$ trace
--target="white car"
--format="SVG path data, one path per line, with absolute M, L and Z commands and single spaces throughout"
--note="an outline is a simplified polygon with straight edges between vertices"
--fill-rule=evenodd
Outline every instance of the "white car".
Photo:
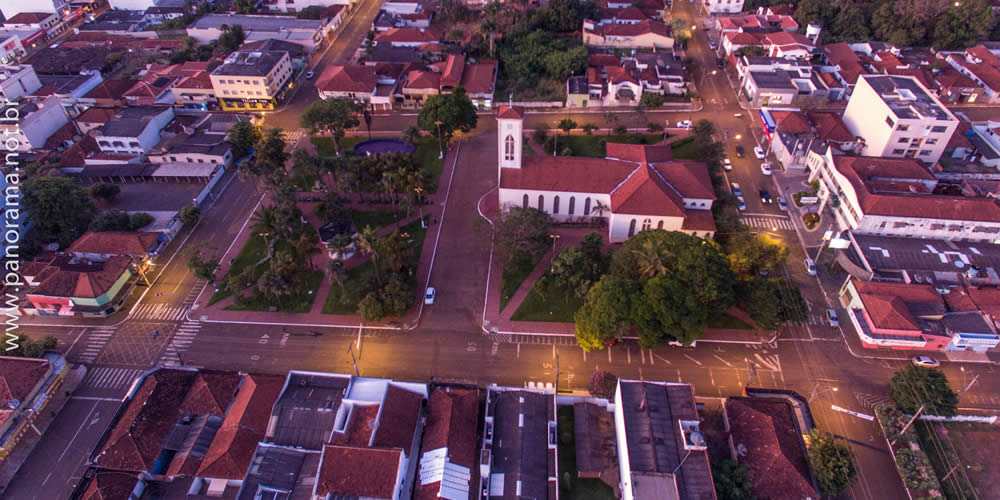
M 827 309 L 827 316 L 828 322 L 831 327 L 839 327 L 839 320 L 836 311 L 833 309 Z
M 784 198 L 782 197 L 778 197 L 778 203 L 779 209 L 783 211 L 787 211 L 788 209 L 788 205 Z
M 436 291 L 434 287 L 427 287 L 424 298 L 424 303 L 428 305 L 433 304 L 436 296 Z
M 738 210 L 743 211 L 745 211 L 747 208 L 745 200 L 742 196 L 738 196 L 737 199 L 738 206 Z
M 806 258 L 804 262 L 809 276 L 816 276 L 817 272 L 816 267 L 814 261 L 810 258 Z
M 741 187 L 738 183 L 734 182 L 732 183 L 731 184 L 731 188 L 733 195 L 737 197 L 741 197 L 742 195 Z
M 930 367 L 939 367 L 941 362 L 929 356 L 919 355 L 911 358 L 912 363 L 917 366 Z
M 729 158 L 724 158 L 723 161 L 723 166 L 724 170 L 728 171 L 732 171 L 732 164 Z
M 308 71 L 307 73 L 306 71 L 305 78 L 308 79 L 312 79 L 315 75 L 314 71 Z
M 757 159 L 764 159 L 765 157 L 765 153 L 763 149 L 759 146 L 755 146 L 754 149 L 754 153 Z
M 683 129 L 689 129 L 693 127 L 693 124 L 691 120 L 684 120 L 677 123 L 676 128 Z
M 772 175 L 772 171 L 770 163 L 765 162 L 760 165 L 761 170 L 762 174 L 766 176 L 770 176 Z

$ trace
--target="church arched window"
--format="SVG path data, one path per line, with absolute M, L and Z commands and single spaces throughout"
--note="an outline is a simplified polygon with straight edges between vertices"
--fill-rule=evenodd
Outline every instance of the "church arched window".
M 504 144 L 504 157 L 505 161 L 513 161 L 515 158 L 515 143 L 514 139 L 512 135 L 508 135 L 505 139 Z

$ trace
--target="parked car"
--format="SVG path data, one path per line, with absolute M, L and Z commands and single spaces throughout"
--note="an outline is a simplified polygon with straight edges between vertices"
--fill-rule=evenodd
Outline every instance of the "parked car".
M 827 316 L 828 322 L 831 327 L 839 327 L 839 321 L 837 313 L 834 309 L 827 309 Z
M 724 156 L 723 161 L 723 166 L 724 170 L 728 171 L 732 171 L 732 164 L 729 158 Z
M 677 123 L 676 128 L 684 129 L 688 129 L 692 128 L 693 124 L 691 120 L 684 120 Z
M 738 157 L 743 159 L 745 155 L 745 151 L 742 145 L 737 145 L 736 148 L 736 152 Z
M 738 196 L 737 198 L 738 208 L 739 211 L 745 211 L 747 208 L 745 200 L 742 196 Z
M 308 79 L 312 79 L 315 75 L 314 71 L 308 71 L 307 73 L 306 71 L 305 78 Z
M 940 367 L 940 362 L 934 358 L 927 356 L 923 355 L 919 355 L 911 358 L 912 363 L 917 366 L 932 367 Z
M 767 162 L 760 164 L 760 167 L 762 174 L 766 176 L 770 176 L 772 175 L 772 171 L 771 164 Z
M 816 267 L 814 261 L 810 258 L 806 258 L 804 262 L 808 273 L 811 276 L 816 276 L 817 272 Z
M 788 205 L 784 198 L 782 197 L 778 197 L 777 201 L 779 209 L 783 211 L 787 211 L 788 209 Z
M 717 45 L 713 40 L 709 40 L 708 45 L 709 43 L 709 46 L 712 50 L 716 50 L 717 49 Z
M 425 304 L 429 305 L 433 304 L 436 296 L 436 291 L 434 287 L 427 287 L 424 298 Z
M 733 195 L 738 197 L 742 196 L 741 186 L 737 183 L 733 182 L 732 184 L 731 182 L 731 187 Z
M 766 158 L 764 150 L 759 146 L 755 146 L 754 149 L 754 153 L 756 158 L 758 159 L 762 159 Z
M 761 199 L 762 203 L 767 204 L 769 204 L 773 202 L 770 193 L 766 190 L 761 189 L 759 192 Z

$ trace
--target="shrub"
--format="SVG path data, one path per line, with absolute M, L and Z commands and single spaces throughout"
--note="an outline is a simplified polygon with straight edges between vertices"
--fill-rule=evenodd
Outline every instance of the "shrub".
M 650 122 L 648 125 L 647 130 L 651 133 L 661 132 L 664 130 L 664 126 L 659 124 L 659 123 L 654 122 Z
M 811 229 L 815 227 L 819 224 L 820 218 L 819 214 L 813 213 L 807 213 L 802 215 L 802 219 L 804 223 L 807 228 Z
M 612 400 L 614 397 L 617 385 L 617 377 L 609 371 L 598 371 L 593 373 L 588 384 L 588 390 L 592 396 Z
M 623 125 L 619 125 L 613 128 L 613 134 L 616 135 L 623 136 L 628 134 L 628 128 Z
M 544 145 L 548 136 L 546 129 L 535 129 L 532 133 L 532 138 L 536 143 Z
M 186 225 L 192 225 L 197 223 L 200 218 L 201 212 L 200 207 L 193 205 L 189 205 L 181 209 L 180 214 L 181 221 Z

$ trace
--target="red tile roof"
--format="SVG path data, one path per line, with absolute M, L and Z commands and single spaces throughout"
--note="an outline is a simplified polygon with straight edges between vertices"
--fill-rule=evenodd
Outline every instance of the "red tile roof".
M 656 163 L 661 162 L 667 162 L 673 160 L 671 147 L 662 145 L 644 146 L 632 144 L 614 143 L 606 143 L 606 158 L 634 162 Z
M 145 256 L 157 241 L 162 234 L 155 232 L 108 231 L 106 232 L 88 232 L 79 237 L 66 251 L 72 253 L 83 253 L 116 255 Z
M 43 380 L 50 368 L 50 364 L 47 360 L 41 359 L 7 357 L 0 357 L 0 425 L 3 425 L 14 412 L 11 408 L 13 400 L 17 400 L 18 406 L 32 403 L 28 399 L 35 387 Z
M 648 19 L 634 24 L 607 24 L 595 27 L 594 32 L 604 36 L 625 37 L 634 37 L 646 34 L 653 34 L 665 37 L 670 37 L 670 27 L 661 22 L 649 20 Z
M 201 477 L 238 480 L 245 476 L 258 442 L 264 439 L 273 406 L 284 385 L 284 377 L 267 375 L 244 375 L 241 384 L 221 426 L 208 449 L 197 473 Z
M 679 194 L 646 164 L 641 164 L 619 185 L 611 191 L 611 209 L 614 213 L 642 215 L 651 215 L 675 217 L 684 217 L 683 201 Z
M 105 108 L 93 107 L 88 109 L 76 118 L 76 122 L 91 125 L 103 125 L 121 109 L 117 108 Z
M 171 429 L 181 416 L 180 406 L 196 376 L 194 371 L 171 369 L 159 369 L 146 377 L 115 423 L 95 459 L 95 465 L 106 469 L 139 472 L 149 471 L 153 466 Z
M 62 148 L 67 143 L 72 143 L 74 139 L 79 133 L 75 124 L 71 120 L 62 126 L 46 139 L 43 148 L 49 150 L 56 150 Z
M 127 477 L 129 475 L 113 473 L 98 473 L 91 478 L 91 479 L 80 500 L 118 500 L 130 498 L 132 493 L 136 486 L 138 481 L 138 477 Z
M 944 310 L 944 301 L 932 285 L 914 284 L 870 282 L 859 280 L 852 280 L 867 315 L 871 320 L 874 327 L 889 330 L 921 330 L 920 326 L 908 307 L 906 303 L 923 304 L 931 304 L 940 308 L 942 314 Z
M 855 142 L 856 138 L 849 130 L 839 114 L 826 112 L 811 112 L 806 115 L 821 140 L 843 143 Z
M 238 373 L 226 371 L 206 370 L 200 370 L 197 375 L 181 407 L 183 411 L 195 415 L 214 415 L 221 416 L 225 415 L 233 400 L 236 390 L 239 385 L 241 377 Z
M 952 88 L 977 88 L 978 84 L 967 76 L 961 73 L 949 65 L 940 72 L 936 77 L 936 82 L 944 91 Z
M 1000 60 L 994 55 L 984 46 L 979 45 L 966 50 L 966 54 L 983 62 L 977 63 L 964 63 L 967 69 L 975 75 L 981 80 L 990 88 L 994 90 L 1000 90 Z
M 485 61 L 478 64 L 466 64 L 462 76 L 461 84 L 469 94 L 491 94 L 495 91 L 495 86 L 497 70 L 497 63 L 492 61 Z
M 407 73 L 407 80 L 404 86 L 404 89 L 420 89 L 418 90 L 432 89 L 439 90 L 441 86 L 440 80 L 441 78 L 441 74 L 433 71 L 414 70 Z
M 125 94 L 136 82 L 132 80 L 110 79 L 102 82 L 84 96 L 84 98 L 93 99 L 108 99 L 119 100 L 123 99 Z
M 773 23 L 774 24 L 785 30 L 797 30 L 799 26 L 792 16 L 788 15 L 769 15 L 765 16 L 755 15 L 741 15 L 737 16 L 720 17 L 719 22 L 723 31 L 728 31 L 737 30 L 741 28 L 771 28 Z
M 524 113 L 524 108 L 501 105 L 498 109 L 497 116 L 498 118 L 507 119 L 523 119 Z
M 38 24 L 47 19 L 55 15 L 54 13 L 38 12 L 21 12 L 3 22 L 4 25 L 31 24 Z
M 810 132 L 811 128 L 808 118 L 802 112 L 780 111 L 771 111 L 771 115 L 775 122 L 777 129 L 783 132 L 793 134 L 797 134 Z
M 427 453 L 441 449 L 446 449 L 446 459 L 449 463 L 472 469 L 476 466 L 477 444 L 477 431 L 479 419 L 479 394 L 477 390 L 438 387 L 431 391 L 428 404 L 427 421 L 422 438 L 420 455 L 422 460 Z M 441 480 L 431 482 L 423 482 L 417 485 L 414 492 L 414 500 L 438 500 L 441 487 Z
M 210 72 L 206 71 L 200 71 L 189 76 L 185 76 L 173 87 L 181 89 L 212 89 L 213 87 L 210 76 Z
M 375 70 L 372 66 L 356 65 L 347 65 L 343 66 L 335 65 L 326 67 L 316 81 L 316 86 L 320 91 L 341 92 L 370 93 L 375 90 L 378 80 Z
M 343 431 L 335 431 L 332 436 L 331 444 L 358 447 L 368 447 L 371 442 L 371 438 L 381 406 L 375 403 L 370 404 L 356 404 L 352 407 L 348 416 L 348 420 Z
M 615 84 L 628 82 L 638 85 L 638 81 L 624 67 L 618 66 L 609 66 L 605 68 L 609 83 Z
M 592 67 L 617 66 L 621 66 L 621 61 L 620 57 L 614 54 L 604 54 L 598 53 L 596 54 L 590 54 L 588 61 L 588 65 Z
M 968 137 L 968 133 L 972 130 L 970 123 L 964 120 L 960 120 L 954 132 L 947 145 L 948 148 L 952 148 L 959 147 L 971 149 L 973 146 Z
M 983 221 L 1000 221 L 1000 206 L 995 199 L 989 198 L 936 195 L 883 194 L 874 192 L 867 186 L 866 177 L 874 176 L 877 171 L 880 177 L 888 177 L 904 175 L 916 175 L 917 171 L 922 168 L 916 160 L 906 159 L 838 156 L 834 160 L 838 171 L 848 179 L 857 194 L 862 209 L 865 214 L 879 215 L 895 217 L 917 217 L 929 219 Z
M 419 421 L 424 399 L 424 395 L 407 390 L 390 383 L 384 397 L 377 427 L 371 444 L 376 447 L 401 448 L 408 453 L 413 444 L 418 421 Z
M 370 497 L 384 499 L 389 499 L 394 497 L 399 468 L 403 466 L 403 450 L 392 449 L 356 448 L 333 445 L 325 445 L 323 451 L 314 493 L 323 498 L 329 495 L 336 497 Z
M 442 87 L 454 87 L 459 85 L 462 80 L 462 75 L 465 68 L 465 57 L 461 55 L 449 54 L 443 65 L 442 72 L 440 79 L 440 83 Z
M 430 29 L 403 27 L 405 28 L 391 28 L 385 31 L 379 32 L 375 37 L 374 41 L 377 43 L 383 42 L 388 43 L 413 43 L 417 42 L 424 43 L 431 43 L 439 41 L 440 37 L 434 30 Z
M 627 7 L 625 8 L 599 8 L 599 15 L 601 19 L 611 19 L 633 21 L 640 21 L 647 20 L 648 16 L 640 9 L 636 7 Z
M 739 456 L 739 462 L 747 466 L 753 494 L 760 498 L 817 498 L 818 494 L 813 487 L 812 478 L 800 435 L 795 426 L 790 405 L 784 401 L 759 398 L 736 398 L 727 398 L 725 405 L 726 414 L 730 424 L 733 443 L 740 449 L 746 449 L 746 455 Z
M 51 273 L 28 295 L 55 297 L 96 298 L 108 293 L 113 285 L 130 269 L 130 258 L 123 256 L 114 256 L 104 262 L 96 263 L 91 265 L 70 263 L 67 259 L 53 264 Z
M 762 38 L 752 33 L 742 32 L 726 32 L 724 36 L 729 40 L 730 44 L 736 47 L 749 46 L 763 46 L 764 44 Z
M 826 54 L 831 63 L 837 65 L 841 68 L 840 73 L 843 78 L 850 84 L 856 84 L 859 75 L 866 72 L 863 67 L 860 58 L 847 43 L 826 44 L 822 48 Z

